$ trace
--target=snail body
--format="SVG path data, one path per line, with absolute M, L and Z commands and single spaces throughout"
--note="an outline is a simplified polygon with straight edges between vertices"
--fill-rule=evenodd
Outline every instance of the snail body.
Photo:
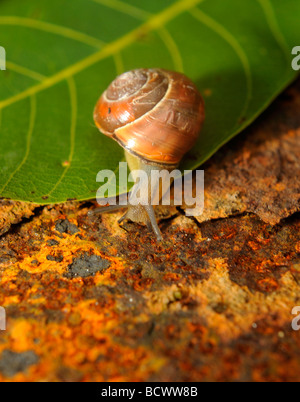
M 117 141 L 124 148 L 126 157 L 130 170 L 140 169 L 144 171 L 149 180 L 152 171 L 164 169 L 171 171 L 177 166 L 184 155 L 190 150 L 197 140 L 204 118 L 204 105 L 201 95 L 193 82 L 183 74 L 162 69 L 136 69 L 122 74 L 115 79 L 99 99 L 94 110 L 94 120 L 96 125 L 101 132 Z M 162 238 L 151 203 L 151 196 L 155 188 L 159 188 L 158 183 L 149 185 L 150 180 L 139 183 L 140 190 L 144 195 L 144 204 L 132 205 L 129 200 L 128 210 L 121 220 L 127 219 L 152 226 L 158 240 Z M 97 210 L 104 213 L 109 207 L 104 207 Z

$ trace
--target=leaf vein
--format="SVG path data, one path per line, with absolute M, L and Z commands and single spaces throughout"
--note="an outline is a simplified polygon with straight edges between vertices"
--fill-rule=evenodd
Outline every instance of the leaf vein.
M 33 29 L 36 29 L 55 34 L 77 41 L 81 42 L 87 45 L 97 48 L 102 48 L 105 43 L 98 39 L 76 30 L 47 22 L 23 17 L 13 16 L 2 16 L 0 19 L 0 25 L 8 25 L 21 26 Z
M 157 30 L 169 21 L 175 18 L 183 12 L 188 10 L 206 0 L 178 0 L 178 1 L 158 14 L 154 16 L 137 28 L 111 43 L 105 46 L 97 52 L 47 78 L 42 82 L 0 102 L 0 109 L 4 108 L 14 103 L 55 85 L 56 84 L 64 80 L 69 78 L 91 66 L 103 59 L 114 54 L 134 42 L 137 37 L 153 30 Z
M 134 6 L 125 3 L 119 0 L 92 0 L 95 2 L 128 15 L 132 17 L 137 19 L 144 20 L 148 19 L 152 14 L 146 11 Z
M 236 39 L 226 28 L 211 17 L 206 14 L 201 10 L 194 8 L 192 14 L 197 20 L 201 22 L 207 26 L 216 33 L 231 46 L 234 51 L 238 57 L 243 67 L 244 72 L 246 81 L 247 89 L 246 99 L 243 108 L 239 117 L 237 120 L 237 125 L 242 117 L 246 117 L 245 115 L 248 109 L 249 105 L 252 95 L 253 85 L 253 81 L 251 69 L 249 60 L 241 45 Z
M 71 166 L 73 160 L 75 145 L 76 125 L 78 105 L 76 85 L 73 77 L 71 77 L 67 80 L 70 97 L 71 112 L 70 121 L 70 150 L 67 162 L 67 165 L 61 175 L 57 182 L 51 190 L 46 196 L 50 197 L 51 195 L 57 188 L 59 186 L 69 170 Z
M 184 71 L 183 64 L 183 60 L 181 54 L 177 45 L 173 38 L 169 32 L 165 27 L 162 27 L 158 32 L 162 39 L 173 61 L 174 67 L 177 71 L 182 72 Z
M 0 194 L 3 194 L 3 192 L 13 178 L 26 162 L 28 158 L 30 151 L 32 134 L 34 130 L 35 123 L 36 117 L 36 98 L 33 94 L 30 98 L 30 109 L 29 126 L 26 137 L 26 147 L 25 154 L 22 160 L 15 170 L 13 171 L 6 182 L 5 182 L 0 191 Z
M 114 61 L 116 69 L 116 74 L 119 75 L 124 72 L 124 67 L 122 57 L 120 52 L 116 52 L 114 55 Z
M 271 32 L 285 56 L 288 62 L 288 65 L 290 65 L 290 54 L 288 50 L 288 46 L 284 37 L 279 27 L 274 10 L 270 1 L 268 0 L 257 0 L 263 10 L 266 19 Z
M 43 75 L 32 70 L 17 64 L 7 60 L 6 65 L 8 69 L 38 81 L 43 81 L 46 77 Z

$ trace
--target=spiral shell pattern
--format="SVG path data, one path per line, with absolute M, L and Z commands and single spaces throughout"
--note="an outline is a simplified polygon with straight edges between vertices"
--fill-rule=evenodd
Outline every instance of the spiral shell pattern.
M 118 141 L 123 148 L 151 163 L 171 165 L 177 165 L 185 153 L 190 150 L 196 141 L 204 120 L 204 104 L 201 95 L 193 82 L 183 74 L 161 69 L 136 69 L 122 74 L 115 79 L 99 99 L 94 110 L 94 121 L 100 131 Z

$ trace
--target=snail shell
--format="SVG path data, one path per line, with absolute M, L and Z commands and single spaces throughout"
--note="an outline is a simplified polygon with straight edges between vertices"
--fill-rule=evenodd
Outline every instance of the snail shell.
M 183 74 L 162 69 L 136 69 L 122 74 L 115 79 L 99 99 L 94 110 L 94 120 L 100 131 L 119 142 L 122 147 L 147 162 L 165 165 L 177 165 L 185 154 L 195 144 L 204 120 L 204 105 L 203 100 L 194 83 Z

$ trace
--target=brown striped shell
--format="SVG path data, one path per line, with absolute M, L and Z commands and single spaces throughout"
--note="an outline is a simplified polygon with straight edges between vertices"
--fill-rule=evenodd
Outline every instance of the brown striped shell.
M 184 155 L 195 144 L 204 120 L 204 106 L 202 98 L 194 83 L 183 74 L 161 69 L 136 69 L 122 74 L 115 79 L 99 99 L 94 110 L 94 120 L 100 131 L 118 141 L 123 148 L 149 162 L 165 164 L 177 165 Z

